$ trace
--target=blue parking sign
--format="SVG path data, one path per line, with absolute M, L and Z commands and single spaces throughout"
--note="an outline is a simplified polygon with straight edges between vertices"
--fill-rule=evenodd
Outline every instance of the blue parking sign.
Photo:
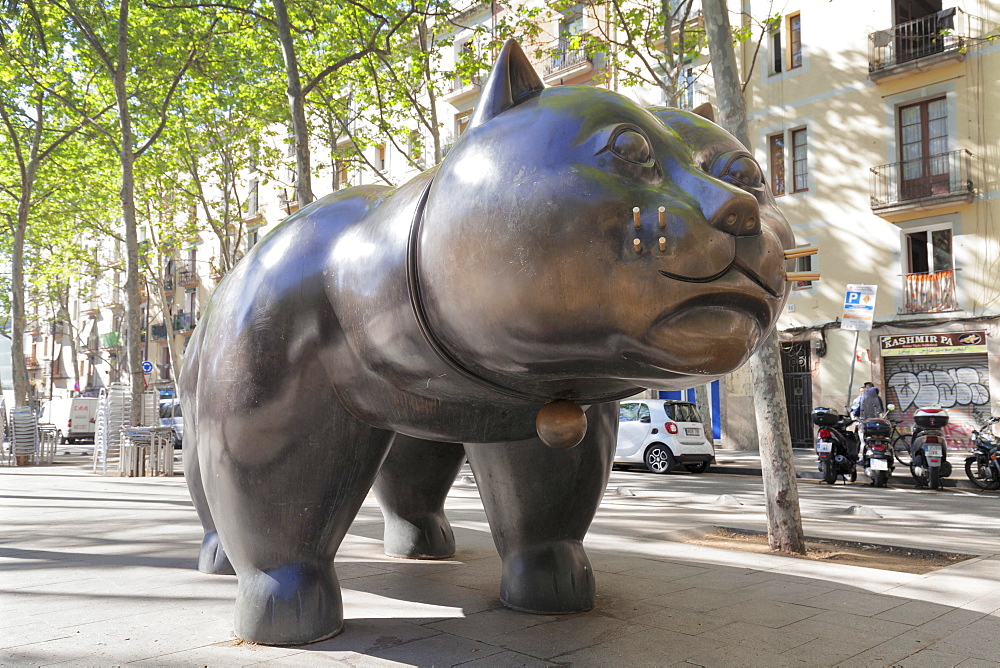
M 850 284 L 846 290 L 841 325 L 841 329 L 870 331 L 872 327 L 877 286 L 871 285 Z

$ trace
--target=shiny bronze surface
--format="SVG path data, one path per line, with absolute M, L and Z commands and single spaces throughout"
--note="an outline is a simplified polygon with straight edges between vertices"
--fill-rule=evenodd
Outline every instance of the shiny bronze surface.
M 617 426 L 617 400 L 646 388 L 679 389 L 708 382 L 745 362 L 774 324 L 789 291 L 784 250 L 794 246 L 790 230 L 768 193 L 758 166 L 736 140 L 709 121 L 685 111 L 643 108 L 608 90 L 570 86 L 545 89 L 517 44 L 506 43 L 484 88 L 472 122 L 442 164 L 396 189 L 365 185 L 335 193 L 290 216 L 253 248 L 219 286 L 188 347 L 180 388 L 188 430 L 184 441 L 187 480 L 206 533 L 199 565 L 202 571 L 239 574 L 236 632 L 243 639 L 270 644 L 306 643 L 337 633 L 344 622 L 333 557 L 372 484 L 386 518 L 386 550 L 397 556 L 438 559 L 454 553 L 453 538 L 442 509 L 444 496 L 465 454 L 469 457 L 504 565 L 500 597 L 515 609 L 546 613 L 582 611 L 592 607 L 595 582 L 581 544 L 609 476 Z M 586 407 L 587 430 L 578 446 L 561 451 L 545 447 L 535 431 L 540 409 L 557 399 Z
M 536 418 L 536 431 L 540 440 L 549 447 L 556 449 L 562 449 L 574 447 L 582 440 L 587 430 L 587 420 L 585 412 L 576 403 L 563 399 L 559 399 L 551 402 L 542 407 Z

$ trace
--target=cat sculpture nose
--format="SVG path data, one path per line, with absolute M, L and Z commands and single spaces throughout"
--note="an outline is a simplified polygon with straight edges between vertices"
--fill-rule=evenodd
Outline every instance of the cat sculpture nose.
M 711 212 L 707 211 L 704 212 L 711 225 L 720 230 L 737 237 L 757 235 L 761 233 L 758 201 L 751 195 L 744 193 L 735 193 L 726 198 L 716 210 Z

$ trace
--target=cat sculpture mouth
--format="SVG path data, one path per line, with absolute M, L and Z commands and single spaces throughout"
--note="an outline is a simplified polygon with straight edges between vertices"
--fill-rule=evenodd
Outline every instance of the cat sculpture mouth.
M 737 256 L 726 268 L 714 275 L 706 277 L 700 277 L 694 278 L 668 272 L 664 270 L 658 270 L 660 274 L 670 279 L 690 283 L 710 283 L 720 279 L 732 270 L 739 272 L 774 298 L 779 299 L 783 296 L 777 290 L 767 284 L 765 280 L 751 267 L 744 262 Z

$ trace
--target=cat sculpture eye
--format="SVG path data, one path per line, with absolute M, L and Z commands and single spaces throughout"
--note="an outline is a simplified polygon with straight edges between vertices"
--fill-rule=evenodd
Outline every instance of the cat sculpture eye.
M 648 164 L 652 157 L 652 151 L 646 138 L 636 130 L 626 129 L 616 134 L 612 140 L 609 147 L 611 152 L 624 160 L 637 164 Z
M 763 177 L 761 169 L 753 158 L 747 154 L 741 152 L 730 155 L 725 161 L 718 173 L 719 178 L 745 189 L 756 190 L 763 188 Z

